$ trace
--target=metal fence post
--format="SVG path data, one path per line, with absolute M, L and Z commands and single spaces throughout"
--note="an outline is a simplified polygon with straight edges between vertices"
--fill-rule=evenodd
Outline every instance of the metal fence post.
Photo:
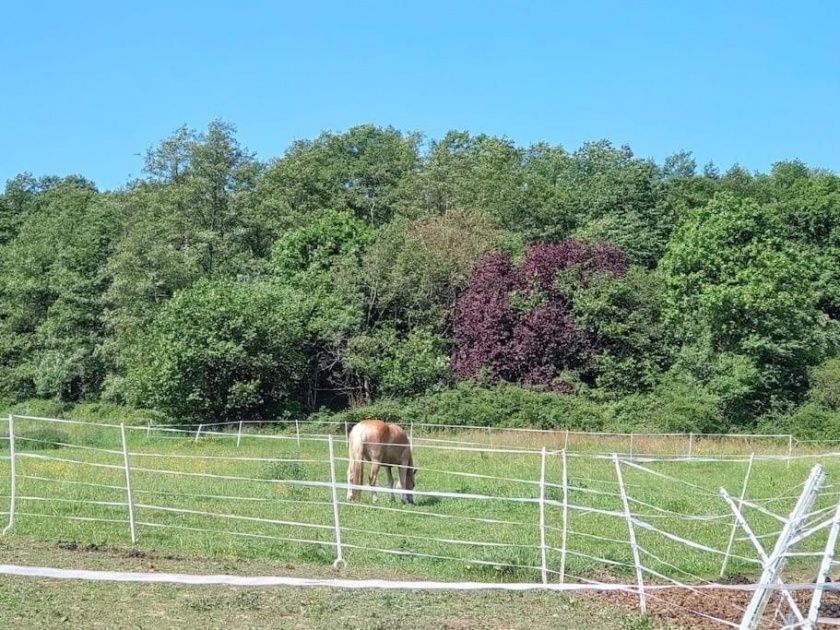
M 640 610 L 643 614 L 646 613 L 646 602 L 644 588 L 643 575 L 638 546 L 636 539 L 633 521 L 625 488 L 619 459 L 617 454 L 613 454 L 613 458 L 626 520 L 628 526 L 630 542 L 634 560 L 639 596 Z
M 4 535 L 10 531 L 14 523 L 16 506 L 16 463 L 15 444 L 14 421 L 14 416 L 10 414 L 8 417 L 9 433 L 10 463 L 10 497 L 9 518 L 7 526 L 3 530 L 2 534 Z
M 547 584 L 548 580 L 547 565 L 547 552 L 545 528 L 545 492 L 546 462 L 547 453 L 544 446 L 541 451 L 541 466 L 539 490 L 539 515 L 540 537 L 541 559 L 541 578 L 543 584 Z
M 562 526 L 561 549 L 560 574 L 560 583 L 565 583 L 565 574 L 568 520 L 568 485 L 567 462 L 566 450 L 561 451 L 562 469 L 563 499 Z
M 124 466 L 126 488 L 130 527 L 131 539 L 132 544 L 136 544 L 136 530 L 133 500 L 131 486 L 129 459 L 124 423 L 120 423 L 120 427 Z
M 737 531 L 738 523 L 737 517 L 735 517 L 733 523 L 722 566 L 720 573 L 720 577 L 724 577 L 734 542 L 734 539 Z M 739 510 L 742 509 L 754 461 L 754 453 L 752 453 L 749 461 L 743 482 L 738 504 Z
M 334 568 L 339 568 L 346 567 L 346 561 L 344 560 L 341 539 L 341 532 L 339 516 L 339 507 L 338 503 L 334 451 L 333 437 L 330 433 L 328 436 L 328 442 L 331 484 L 331 491 L 334 522 L 336 553 L 336 558 L 333 564 Z
M 807 622 L 803 627 L 810 630 L 816 627 L 823 590 L 826 581 L 834 559 L 836 543 L 840 532 L 840 502 L 839 500 L 835 511 L 818 574 L 807 617 Z
M 769 597 L 769 585 L 780 582 L 779 576 L 788 558 L 787 552 L 810 510 L 823 483 L 825 475 L 820 465 L 816 464 L 812 469 L 794 508 L 790 514 L 780 533 L 773 550 L 770 554 L 766 554 L 736 505 L 722 487 L 719 492 L 727 502 L 758 552 L 763 564 L 763 571 L 758 583 L 760 587 L 755 591 L 742 619 L 740 627 L 744 630 L 750 630 L 757 628 Z M 801 624 L 804 619 L 789 591 L 783 589 L 782 592 Z

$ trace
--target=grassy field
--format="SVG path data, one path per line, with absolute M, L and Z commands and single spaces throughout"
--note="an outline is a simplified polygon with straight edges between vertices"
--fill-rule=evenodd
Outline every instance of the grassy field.
M 330 489 L 299 484 L 329 481 L 329 460 L 324 439 L 304 435 L 299 445 L 289 431 L 267 436 L 244 433 L 238 448 L 235 436 L 204 433 L 200 439 L 139 429 L 127 431 L 139 549 L 233 559 L 256 559 L 273 564 L 275 574 L 288 562 L 330 567 L 336 554 Z M 529 500 L 539 495 L 540 454 L 449 450 L 439 439 L 479 440 L 474 434 L 436 434 L 428 441 L 417 434 L 418 490 L 489 496 L 492 500 L 418 496 L 415 506 L 404 508 L 382 496 L 375 505 L 368 494 L 358 503 L 347 503 L 340 490 L 340 518 L 345 557 L 349 566 L 394 572 L 405 578 L 483 581 L 538 581 L 541 558 L 538 503 Z M 120 430 L 86 425 L 17 420 L 18 474 L 18 515 L 12 534 L 52 540 L 70 540 L 99 545 L 116 545 L 130 542 Z M 747 463 L 740 461 L 657 462 L 644 465 L 667 479 L 623 464 L 622 470 L 633 513 L 666 532 L 721 550 L 726 547 L 733 517 L 717 492 L 722 485 L 735 497 L 739 494 Z M 632 556 L 613 462 L 583 454 L 568 454 L 569 502 L 565 579 L 633 580 Z M 652 570 L 648 578 L 657 582 L 656 573 L 685 582 L 717 578 L 723 557 L 684 546 L 657 533 L 636 528 L 643 564 Z M 779 515 L 789 512 L 814 460 L 755 461 L 747 496 Z M 552 582 L 559 579 L 564 511 L 554 503 L 546 508 L 547 565 Z M 547 460 L 547 499 L 562 502 L 562 459 L 555 453 Z M 747 513 L 754 530 L 771 544 L 779 522 L 752 509 Z M 537 446 L 513 432 L 493 436 L 496 447 Z M 8 460 L 0 460 L 0 512 L 8 502 Z M 731 574 L 756 575 L 756 565 L 735 557 L 728 567 Z M 336 443 L 337 477 L 344 481 L 344 443 Z M 740 539 L 733 548 L 736 556 L 756 558 L 749 543 Z M 837 498 L 836 490 L 827 488 L 816 507 L 829 507 Z M 831 480 L 840 469 L 834 458 L 823 462 Z M 825 536 L 814 536 L 808 548 L 821 548 Z
M 4 629 L 69 627 L 86 628 L 264 628 L 388 630 L 406 628 L 422 630 L 515 629 L 531 630 L 596 627 L 608 630 L 644 630 L 660 626 L 648 618 L 589 599 L 550 593 L 448 593 L 341 591 L 313 588 L 245 588 L 210 586 L 182 586 L 159 584 L 99 583 L 0 577 L 0 606 Z M 215 573 L 264 574 L 279 570 L 276 563 L 252 560 L 224 560 L 153 553 L 139 553 L 127 547 L 101 547 L 58 544 L 19 535 L 0 539 L 0 558 L 19 564 L 123 570 Z M 328 571 L 317 565 L 283 564 L 283 574 L 309 576 Z M 364 577 L 370 573 L 350 568 L 345 571 L 351 577 Z

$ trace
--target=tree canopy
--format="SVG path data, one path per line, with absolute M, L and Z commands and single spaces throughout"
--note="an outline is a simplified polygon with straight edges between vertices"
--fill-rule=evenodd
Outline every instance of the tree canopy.
M 711 163 L 699 170 L 690 152 L 676 152 L 660 164 L 601 139 L 571 151 L 544 141 L 522 147 L 506 138 L 452 129 L 437 140 L 387 127 L 364 125 L 296 142 L 281 156 L 263 163 L 238 142 L 234 126 L 216 120 L 201 132 L 182 127 L 146 152 L 144 176 L 115 191 L 101 191 L 81 175 L 34 177 L 26 172 L 8 181 L 0 198 L 0 399 L 9 403 L 38 396 L 70 403 L 101 400 L 150 407 L 179 422 L 272 417 L 384 403 L 441 414 L 446 403 L 463 410 L 516 409 L 517 422 L 561 422 L 564 416 L 687 430 L 791 423 L 807 434 L 840 432 L 835 379 L 840 358 L 840 176 L 795 161 L 779 162 L 768 173 L 751 173 L 736 165 L 723 172 Z M 561 411 L 537 411 L 548 403 Z

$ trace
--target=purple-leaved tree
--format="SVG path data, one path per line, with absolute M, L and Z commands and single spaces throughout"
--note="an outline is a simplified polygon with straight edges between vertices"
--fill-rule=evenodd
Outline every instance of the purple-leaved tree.
M 476 266 L 453 312 L 453 332 L 456 350 L 453 360 L 453 371 L 462 379 L 484 378 L 492 382 L 509 382 L 567 392 L 569 387 L 558 375 L 565 370 L 583 371 L 588 367 L 597 348 L 591 336 L 576 325 L 568 293 L 569 287 L 584 286 L 597 274 L 624 275 L 630 262 L 625 254 L 609 243 L 591 244 L 574 239 L 556 243 L 531 245 L 520 265 L 514 265 L 505 252 L 492 253 Z

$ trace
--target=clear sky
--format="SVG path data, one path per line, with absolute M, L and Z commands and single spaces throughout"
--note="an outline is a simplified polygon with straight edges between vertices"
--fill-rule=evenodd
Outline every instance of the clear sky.
M 200 128 L 216 117 L 235 123 L 241 142 L 264 159 L 282 154 L 292 140 L 368 122 L 438 136 L 453 128 L 504 135 L 522 145 L 542 139 L 574 149 L 587 140 L 605 138 L 658 160 L 679 149 L 693 150 L 699 165 L 713 159 L 723 169 L 737 162 L 751 170 L 765 170 L 775 161 L 794 158 L 840 172 L 840 2 L 730 2 L 465 1 L 299 2 L 78 2 L 3 2 L 0 32 L 0 182 L 24 170 L 38 175 L 80 173 L 110 189 L 141 173 L 141 153 L 182 124 Z

